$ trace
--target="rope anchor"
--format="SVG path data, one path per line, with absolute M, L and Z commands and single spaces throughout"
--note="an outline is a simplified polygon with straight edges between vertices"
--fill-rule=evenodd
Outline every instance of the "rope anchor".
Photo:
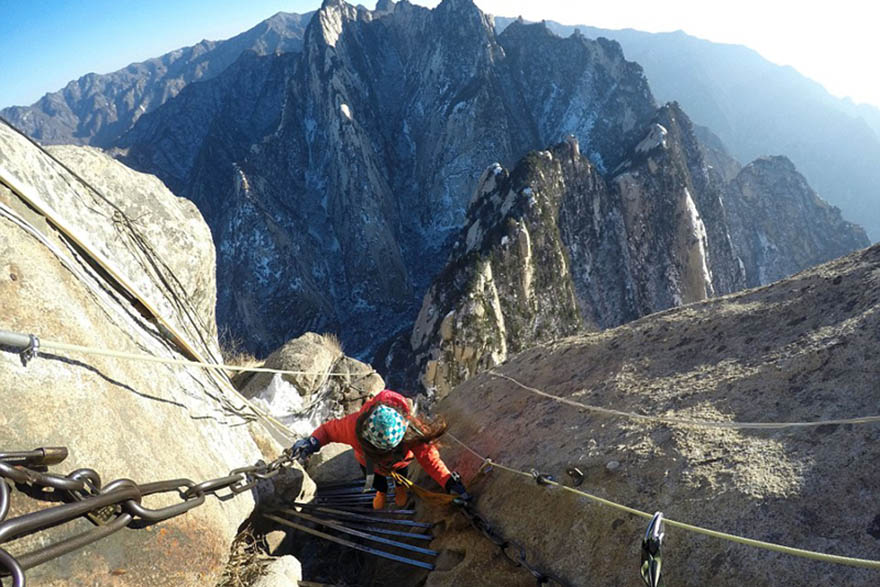
M 538 485 L 547 486 L 555 483 L 556 481 L 553 475 L 545 473 L 541 473 L 536 469 L 531 469 L 530 473 Z
M 29 361 L 37 357 L 39 353 L 40 343 L 39 339 L 36 335 L 30 334 L 28 346 L 23 350 L 21 351 L 20 356 L 23 367 L 26 367 Z

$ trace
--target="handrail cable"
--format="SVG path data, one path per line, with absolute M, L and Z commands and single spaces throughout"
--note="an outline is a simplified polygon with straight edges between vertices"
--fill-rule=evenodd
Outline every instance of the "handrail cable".
M 855 567 L 880 570 L 880 561 L 829 554 L 786 546 L 740 536 L 706 528 L 670 519 L 664 516 L 662 523 L 689 531 L 749 546 L 809 559 Z M 648 519 L 653 519 L 653 514 L 620 504 L 562 484 L 545 476 L 541 479 L 543 484 L 554 486 L 601 504 L 633 515 Z M 521 476 L 531 479 L 535 479 L 534 474 L 504 465 L 496 461 L 483 456 L 448 431 L 444 433 L 485 464 Z
M 617 416 L 635 420 L 657 423 L 706 428 L 725 429 L 746 429 L 773 430 L 814 427 L 829 425 L 879 423 L 880 415 L 838 419 L 832 419 L 802 422 L 744 422 L 728 421 L 724 422 L 673 417 L 640 414 L 596 406 L 553 395 L 541 390 L 526 385 L 512 377 L 489 369 L 488 374 L 511 382 L 526 391 L 545 398 L 574 407 L 612 416 Z
M 85 241 L 72 229 L 59 220 L 60 216 L 51 206 L 36 195 L 37 189 L 20 179 L 10 180 L 15 176 L 0 164 L 0 181 L 19 197 L 40 213 L 54 227 L 90 256 L 91 260 L 95 263 L 126 292 L 140 303 L 168 333 L 171 339 L 185 355 L 193 358 L 198 362 L 205 363 L 200 354 L 172 324 L 163 318 L 155 307 L 102 255 L 88 246 Z M 225 388 L 246 405 L 254 414 L 290 440 L 297 437 L 291 429 L 275 418 L 253 404 L 232 386 L 230 380 L 211 376 L 220 388 Z M 241 417 L 246 417 L 242 410 L 238 410 L 231 406 L 223 407 Z M 16 132 L 15 126 L 10 125 Z

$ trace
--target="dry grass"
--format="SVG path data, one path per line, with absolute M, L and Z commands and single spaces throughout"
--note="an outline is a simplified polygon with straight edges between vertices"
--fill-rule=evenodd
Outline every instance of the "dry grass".
M 334 350 L 341 354 L 343 353 L 341 342 L 339 340 L 338 336 L 334 333 L 322 333 L 321 335 L 326 344 Z
M 248 526 L 236 536 L 232 544 L 230 556 L 223 574 L 216 587 L 247 587 L 255 583 L 257 579 L 266 573 L 266 568 L 272 557 L 265 554 L 266 547 L 261 543 L 263 538 L 258 538 L 254 533 L 252 527 Z
M 218 339 L 224 364 L 232 366 L 245 367 L 262 367 L 265 362 L 259 359 L 245 348 L 243 339 L 235 335 L 227 328 L 223 328 L 219 333 Z M 226 371 L 236 388 L 240 390 L 244 387 L 253 375 L 251 372 L 233 371 Z

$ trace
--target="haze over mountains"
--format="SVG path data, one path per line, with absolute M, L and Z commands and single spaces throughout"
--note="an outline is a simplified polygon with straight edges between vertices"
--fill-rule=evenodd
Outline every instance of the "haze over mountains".
M 394 332 L 408 332 L 426 290 L 443 267 L 483 170 L 497 162 L 511 170 L 528 151 L 544 149 L 572 135 L 602 181 L 614 183 L 628 173 L 643 190 L 639 198 L 670 197 L 677 212 L 663 224 L 650 214 L 633 216 L 618 234 L 621 255 L 649 245 L 637 234 L 680 233 L 685 219 L 693 235 L 671 249 L 658 251 L 676 268 L 701 258 L 710 274 L 702 295 L 714 295 L 770 280 L 869 243 L 863 234 L 818 199 L 790 163 L 755 164 L 769 173 L 762 185 L 784 186 L 803 214 L 771 216 L 758 234 L 736 231 L 736 205 L 722 205 L 740 168 L 708 134 L 691 126 L 684 97 L 671 111 L 681 133 L 658 121 L 658 108 L 641 68 L 616 42 L 577 35 L 561 39 L 544 26 L 515 23 L 497 35 L 494 22 L 468 0 L 446 0 L 433 10 L 382 0 L 373 11 L 336 0 L 327 0 L 314 18 L 280 14 L 230 41 L 204 43 L 106 76 L 87 76 L 28 108 L 6 109 L 3 114 L 42 142 L 81 142 L 109 148 L 128 165 L 158 175 L 174 192 L 196 202 L 211 227 L 218 254 L 218 320 L 262 355 L 306 330 L 338 331 L 349 353 L 367 357 Z M 629 311 L 588 318 L 603 327 L 691 299 L 670 276 L 638 274 L 637 281 L 650 284 L 652 303 L 631 305 Z M 648 169 L 647 174 L 676 181 L 646 185 L 624 165 L 651 135 L 673 131 L 675 166 Z M 796 260 L 791 254 L 797 228 L 784 219 L 816 219 L 809 232 L 826 245 Z M 831 140 L 825 142 L 824 158 L 836 156 Z M 580 251 L 587 264 L 598 251 Z M 770 197 L 770 190 L 755 194 L 759 203 Z M 845 189 L 857 193 L 857 176 Z M 753 123 L 735 118 L 730 127 Z M 679 254 L 695 250 L 690 262 Z M 761 154 L 777 152 L 770 144 Z
M 604 37 L 619 41 L 627 58 L 641 64 L 657 101 L 678 101 L 696 124 L 708 127 L 719 136 L 734 157 L 743 163 L 768 155 L 784 155 L 790 158 L 822 197 L 842 209 L 844 217 L 865 227 L 873 242 L 880 239 L 880 110 L 870 105 L 855 105 L 850 100 L 834 98 L 819 84 L 799 74 L 796 70 L 771 63 L 745 46 L 716 43 L 690 36 L 681 31 L 670 33 L 649 33 L 630 29 L 612 30 L 580 25 L 572 26 L 546 21 L 548 28 L 561 36 L 568 36 L 576 30 L 591 38 Z M 495 26 L 501 31 L 514 19 L 498 17 Z

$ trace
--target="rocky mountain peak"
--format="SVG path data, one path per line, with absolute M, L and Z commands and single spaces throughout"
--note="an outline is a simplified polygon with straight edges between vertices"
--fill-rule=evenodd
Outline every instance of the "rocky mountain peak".
M 385 13 L 389 12 L 393 12 L 397 4 L 394 0 L 378 0 L 376 6 L 376 12 Z
M 307 29 L 303 52 L 253 60 L 253 67 L 233 67 L 207 84 L 194 84 L 173 101 L 147 116 L 126 136 L 127 161 L 164 179 L 169 186 L 196 201 L 211 225 L 218 247 L 218 319 L 251 342 L 256 353 L 267 353 L 294 334 L 318 330 L 337 331 L 350 353 L 365 358 L 381 343 L 375 334 L 407 331 L 433 278 L 439 274 L 462 225 L 472 226 L 469 205 L 485 215 L 499 210 L 483 202 L 503 178 L 482 172 L 495 162 L 514 173 L 524 154 L 575 137 L 566 154 L 546 150 L 558 161 L 585 161 L 568 167 L 590 169 L 581 175 L 554 168 L 546 171 L 563 183 L 543 189 L 546 196 L 572 204 L 590 221 L 589 244 L 580 243 L 572 255 L 583 321 L 600 328 L 653 310 L 734 290 L 745 283 L 725 232 L 720 183 L 713 184 L 689 120 L 674 104 L 658 110 L 640 66 L 625 59 L 617 42 L 553 36 L 544 25 L 514 25 L 496 38 L 490 19 L 469 0 L 447 0 L 432 10 L 403 1 L 392 10 L 371 12 L 339 0 L 325 3 Z M 624 237 L 638 244 L 633 273 L 617 270 L 614 285 L 602 282 L 593 246 L 601 247 L 605 262 L 626 265 Z M 566 213 L 565 229 L 548 227 L 578 240 L 577 213 Z M 623 160 L 625 183 L 611 185 L 607 179 Z M 638 273 L 647 267 L 675 267 L 650 277 Z M 667 132 L 665 149 L 646 147 L 663 143 L 661 127 Z M 517 194 L 530 186 L 515 179 Z M 688 286 L 682 290 L 675 282 L 686 277 Z
M 321 7 L 317 12 L 307 28 L 305 36 L 313 42 L 318 42 L 334 48 L 348 21 L 354 21 L 358 19 L 359 12 L 357 8 L 342 0 L 324 0 Z
M 797 173 L 797 170 L 794 164 L 787 156 L 781 155 L 775 155 L 773 156 L 767 156 L 759 157 L 750 163 L 745 167 L 753 167 L 755 172 L 758 172 L 762 169 L 773 169 L 789 173 Z

